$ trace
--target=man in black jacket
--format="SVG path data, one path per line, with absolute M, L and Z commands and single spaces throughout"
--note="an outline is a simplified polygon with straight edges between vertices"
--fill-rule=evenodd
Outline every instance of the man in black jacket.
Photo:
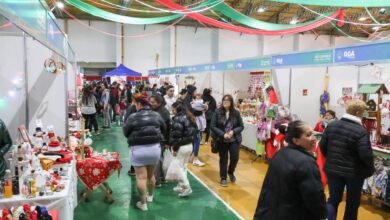
M 342 199 L 345 185 L 347 189 L 347 194 L 346 207 L 344 215 L 344 220 L 353 220 L 357 219 L 358 210 L 360 203 L 361 192 L 364 179 L 372 175 L 374 171 L 373 160 L 373 155 L 368 132 L 362 125 L 361 119 L 366 108 L 366 104 L 360 100 L 355 100 L 348 103 L 347 112 L 339 121 L 331 122 L 325 130 L 322 138 L 320 142 L 321 151 L 326 158 L 324 168 L 328 181 L 330 196 L 328 200 L 328 220 L 336 219 L 337 215 L 338 206 Z

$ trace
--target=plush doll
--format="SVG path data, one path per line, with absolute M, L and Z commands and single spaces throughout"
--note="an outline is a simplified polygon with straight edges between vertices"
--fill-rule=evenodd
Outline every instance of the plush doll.
M 259 141 L 266 141 L 267 139 L 267 124 L 266 120 L 263 120 L 258 122 L 258 133 L 257 137 Z
M 59 141 L 56 137 L 52 137 L 48 145 L 48 151 L 54 152 L 59 151 L 63 150 L 62 149 Z

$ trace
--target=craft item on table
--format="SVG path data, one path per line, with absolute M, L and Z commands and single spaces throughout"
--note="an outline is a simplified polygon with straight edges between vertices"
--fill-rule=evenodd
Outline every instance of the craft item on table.
M 266 91 L 268 95 L 270 103 L 275 104 L 279 104 L 279 101 L 276 93 L 274 88 L 272 87 L 274 86 L 268 86 L 266 89 Z
M 27 161 L 31 160 L 31 147 L 29 143 L 26 142 L 20 145 L 15 149 L 17 150 L 13 152 L 13 157 L 15 158 L 19 161 Z
M 285 142 L 285 140 L 286 126 L 281 124 L 276 124 L 275 126 L 275 130 L 274 147 L 275 147 L 279 149 L 284 147 L 288 145 Z
M 56 136 L 54 131 L 54 127 L 52 126 L 48 126 L 48 135 L 47 135 L 49 139 L 50 139 Z
M 42 131 L 41 127 L 36 127 L 36 130 L 34 134 L 33 133 L 32 144 L 34 145 L 34 149 L 36 147 L 39 149 L 43 147 L 44 140 L 45 138 L 46 132 Z
M 54 137 L 52 137 L 51 140 L 48 145 L 48 151 L 54 152 L 59 151 L 63 150 L 62 149 L 59 141 Z
M 91 147 L 92 143 L 92 139 L 90 138 L 86 138 L 84 141 L 84 147 L 85 157 L 88 158 L 92 156 L 93 148 Z
M 323 117 L 325 117 L 326 111 L 328 110 L 329 100 L 330 100 L 329 96 L 329 92 L 327 92 L 326 89 L 323 93 L 322 95 L 321 93 L 320 100 L 320 115 Z

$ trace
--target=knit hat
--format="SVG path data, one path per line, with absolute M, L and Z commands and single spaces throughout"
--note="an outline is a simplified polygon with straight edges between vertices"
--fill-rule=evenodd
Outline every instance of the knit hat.
M 191 94 L 192 95 L 195 91 L 197 88 L 195 86 L 191 85 L 187 85 L 187 90 L 188 94 Z
M 48 146 L 48 151 L 61 151 L 60 142 L 57 140 L 53 140 L 55 141 L 51 141 Z

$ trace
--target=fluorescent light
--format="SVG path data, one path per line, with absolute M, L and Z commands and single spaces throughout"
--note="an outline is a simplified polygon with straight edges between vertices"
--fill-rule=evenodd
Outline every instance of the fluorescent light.
M 290 24 L 297 24 L 298 23 L 297 19 L 293 18 L 290 22 Z
M 260 7 L 259 9 L 258 7 L 257 13 L 262 13 L 266 11 L 266 9 L 262 7 Z
M 379 26 L 375 26 L 377 27 L 373 27 L 372 30 L 377 31 L 382 27 Z
M 361 17 L 357 20 L 361 21 L 365 21 L 369 18 L 365 17 Z
M 57 7 L 61 9 L 65 8 L 64 7 L 64 5 L 62 1 L 57 1 L 56 4 Z
M 13 90 L 9 90 L 11 91 L 8 91 L 8 95 L 11 97 L 14 97 L 15 96 L 15 92 Z

